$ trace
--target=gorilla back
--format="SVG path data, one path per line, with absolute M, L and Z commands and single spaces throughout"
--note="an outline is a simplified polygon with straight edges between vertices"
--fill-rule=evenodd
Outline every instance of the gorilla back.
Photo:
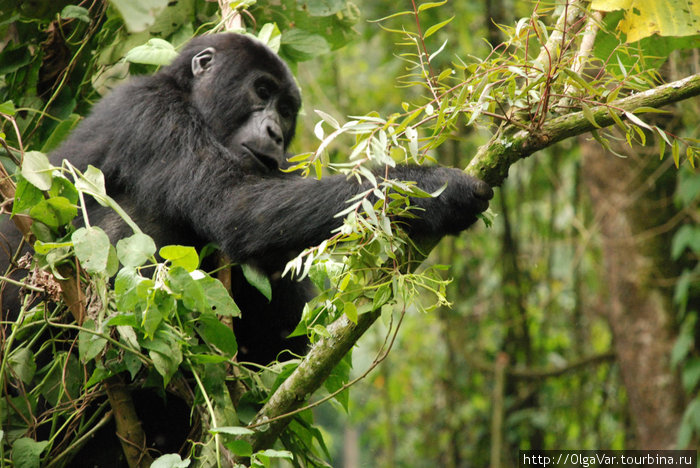
M 288 340 L 287 336 L 295 327 L 309 294 L 308 285 L 279 276 L 287 260 L 303 249 L 319 243 L 343 222 L 334 215 L 344 209 L 346 201 L 367 187 L 340 174 L 315 181 L 279 171 L 287 165 L 285 154 L 294 135 L 301 98 L 289 68 L 267 47 L 253 39 L 235 33 L 197 37 L 188 43 L 173 63 L 152 76 L 133 79 L 100 101 L 62 146 L 49 156 L 56 165 L 66 158 L 83 171 L 89 164 L 99 167 L 105 175 L 107 191 L 158 245 L 183 244 L 199 248 L 214 242 L 233 262 L 254 264 L 272 278 L 271 302 L 247 283 L 238 270 L 233 272 L 232 295 L 242 311 L 242 318 L 234 324 L 240 360 L 267 364 L 286 348 L 298 353 L 305 349 L 304 339 Z M 455 234 L 470 226 L 487 206 L 493 192 L 488 185 L 457 170 L 435 167 L 400 166 L 376 171 L 377 176 L 417 182 L 424 191 L 433 192 L 447 183 L 446 189 L 437 197 L 411 200 L 419 208 L 418 217 L 403 220 L 408 233 L 413 237 Z M 129 227 L 112 211 L 91 201 L 88 208 L 91 225 L 100 225 L 114 241 L 132 233 Z M 5 222 L 3 234 L 15 228 Z

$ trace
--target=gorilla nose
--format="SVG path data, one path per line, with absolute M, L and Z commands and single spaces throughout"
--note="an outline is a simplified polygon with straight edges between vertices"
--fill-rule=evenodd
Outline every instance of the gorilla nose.
M 283 142 L 283 138 L 281 128 L 277 124 L 268 121 L 266 126 L 268 135 L 274 143 L 278 146 L 282 146 Z

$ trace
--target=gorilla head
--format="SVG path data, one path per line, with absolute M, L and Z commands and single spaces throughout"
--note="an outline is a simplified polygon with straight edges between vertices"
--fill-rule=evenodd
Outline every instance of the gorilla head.
M 286 64 L 266 46 L 245 36 L 235 35 L 215 35 L 196 38 L 189 43 L 176 60 L 164 73 L 172 73 L 184 88 L 191 84 L 190 95 L 191 101 L 207 123 L 217 139 L 233 152 L 243 154 L 254 159 L 263 169 L 274 170 L 283 165 L 285 152 L 295 132 L 297 114 L 301 103 L 300 92 Z

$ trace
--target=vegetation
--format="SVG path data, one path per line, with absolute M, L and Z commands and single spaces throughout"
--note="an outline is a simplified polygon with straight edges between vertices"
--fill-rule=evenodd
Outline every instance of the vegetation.
M 477 5 L 466 2 L 407 2 L 408 11 L 386 1 L 233 1 L 228 10 L 205 0 L 80 2 L 0 2 L 0 101 L 4 207 L 33 248 L 34 256 L 15 260 L 37 267 L 22 284 L 24 306 L 19 315 L 3 315 L 0 373 L 1 466 L 65 466 L 90 435 L 114 417 L 131 466 L 213 466 L 242 462 L 267 467 L 274 458 L 299 466 L 352 465 L 363 453 L 376 466 L 514 466 L 518 448 L 669 448 L 694 446 L 700 433 L 699 241 L 697 108 L 700 85 L 697 56 L 699 6 L 671 24 L 616 10 L 612 1 L 521 4 L 508 13 L 498 1 Z M 327 170 L 374 181 L 373 190 L 348 201 L 343 229 L 289 263 L 287 274 L 310 277 L 320 289 L 295 333 L 307 334 L 314 345 L 307 357 L 253 370 L 238 363 L 230 319 L 239 311 L 215 273 L 197 270 L 203 253 L 184 246 L 157 246 L 134 224 L 134 234 L 113 244 L 83 213 L 84 197 L 94 197 L 128 218 L 107 194 L 99 169 L 82 174 L 69 164 L 51 168 L 44 154 L 56 147 L 102 94 L 131 75 L 148 73 L 172 59 L 180 45 L 194 35 L 235 27 L 235 16 L 253 34 L 271 46 L 296 69 L 306 99 L 293 169 L 318 178 Z M 459 237 L 416 247 L 391 223 L 391 215 L 406 210 L 407 194 L 425 196 L 404 181 L 377 183 L 366 167 L 403 161 L 458 166 L 501 188 L 484 225 Z M 192 406 L 200 428 L 186 454 L 146 454 L 129 394 L 141 386 L 175 394 Z M 265 292 L 267 280 L 248 269 L 249 282 Z M 1 278 L 5 288 L 15 284 L 10 270 Z

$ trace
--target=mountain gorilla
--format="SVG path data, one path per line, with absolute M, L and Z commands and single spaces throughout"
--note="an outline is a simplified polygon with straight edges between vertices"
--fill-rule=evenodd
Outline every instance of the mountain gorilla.
M 159 245 L 182 244 L 200 248 L 214 242 L 233 262 L 254 264 L 271 278 L 273 299 L 269 302 L 234 269 L 232 293 L 243 314 L 233 327 L 239 344 L 239 360 L 267 364 L 283 349 L 303 353 L 306 340 L 285 338 L 295 327 L 309 295 L 308 284 L 279 276 L 287 261 L 299 252 L 326 239 L 343 221 L 334 215 L 345 208 L 347 200 L 365 188 L 356 181 L 339 174 L 315 181 L 279 171 L 287 166 L 286 151 L 295 132 L 297 114 L 301 105 L 300 92 L 288 67 L 274 52 L 258 41 L 242 35 L 227 33 L 197 37 L 189 42 L 172 64 L 150 77 L 135 78 L 100 101 L 67 140 L 50 157 L 56 166 L 67 158 L 82 171 L 91 164 L 103 170 L 109 193 Z M 429 193 L 448 183 L 446 188 L 437 198 L 412 200 L 412 204 L 424 209 L 404 225 L 411 236 L 456 234 L 470 226 L 487 206 L 493 192 L 487 184 L 452 168 L 400 166 L 388 171 L 389 178 L 414 181 Z M 90 223 L 103 227 L 113 241 L 131 234 L 130 228 L 111 210 L 89 201 Z M 8 235 L 14 226 L 4 226 L 3 232 Z M 385 174 L 383 167 L 376 175 Z
M 158 245 L 183 244 L 201 248 L 210 242 L 216 244 L 233 262 L 254 264 L 270 277 L 272 288 L 271 302 L 246 282 L 238 267 L 232 270 L 232 294 L 243 315 L 233 325 L 239 345 L 239 361 L 268 364 L 284 349 L 303 354 L 307 342 L 303 338 L 286 339 L 299 320 L 303 306 L 310 297 L 309 285 L 280 275 L 287 261 L 302 250 L 326 239 L 343 221 L 334 215 L 346 207 L 346 201 L 367 187 L 340 174 L 317 180 L 279 171 L 288 166 L 285 153 L 294 135 L 297 115 L 301 104 L 300 94 L 288 67 L 268 47 L 244 35 L 220 34 L 198 37 L 188 43 L 173 63 L 152 76 L 135 78 L 100 101 L 67 140 L 50 157 L 56 166 L 67 158 L 82 171 L 92 164 L 103 171 L 109 193 Z M 433 192 L 447 183 L 446 189 L 437 197 L 411 200 L 419 217 L 403 220 L 406 231 L 413 237 L 455 234 L 469 227 L 487 206 L 493 192 L 488 185 L 455 169 L 402 166 L 387 170 L 389 178 L 416 182 L 424 191 Z M 111 210 L 89 200 L 88 210 L 91 224 L 101 226 L 114 241 L 133 233 L 123 220 Z M 19 233 L 7 220 L 0 232 L 7 239 L 19 241 Z M 3 312 L 14 302 L 6 290 Z M 387 172 L 383 167 L 375 172 L 379 178 Z M 78 456 L 87 466 L 91 463 L 87 457 Z

